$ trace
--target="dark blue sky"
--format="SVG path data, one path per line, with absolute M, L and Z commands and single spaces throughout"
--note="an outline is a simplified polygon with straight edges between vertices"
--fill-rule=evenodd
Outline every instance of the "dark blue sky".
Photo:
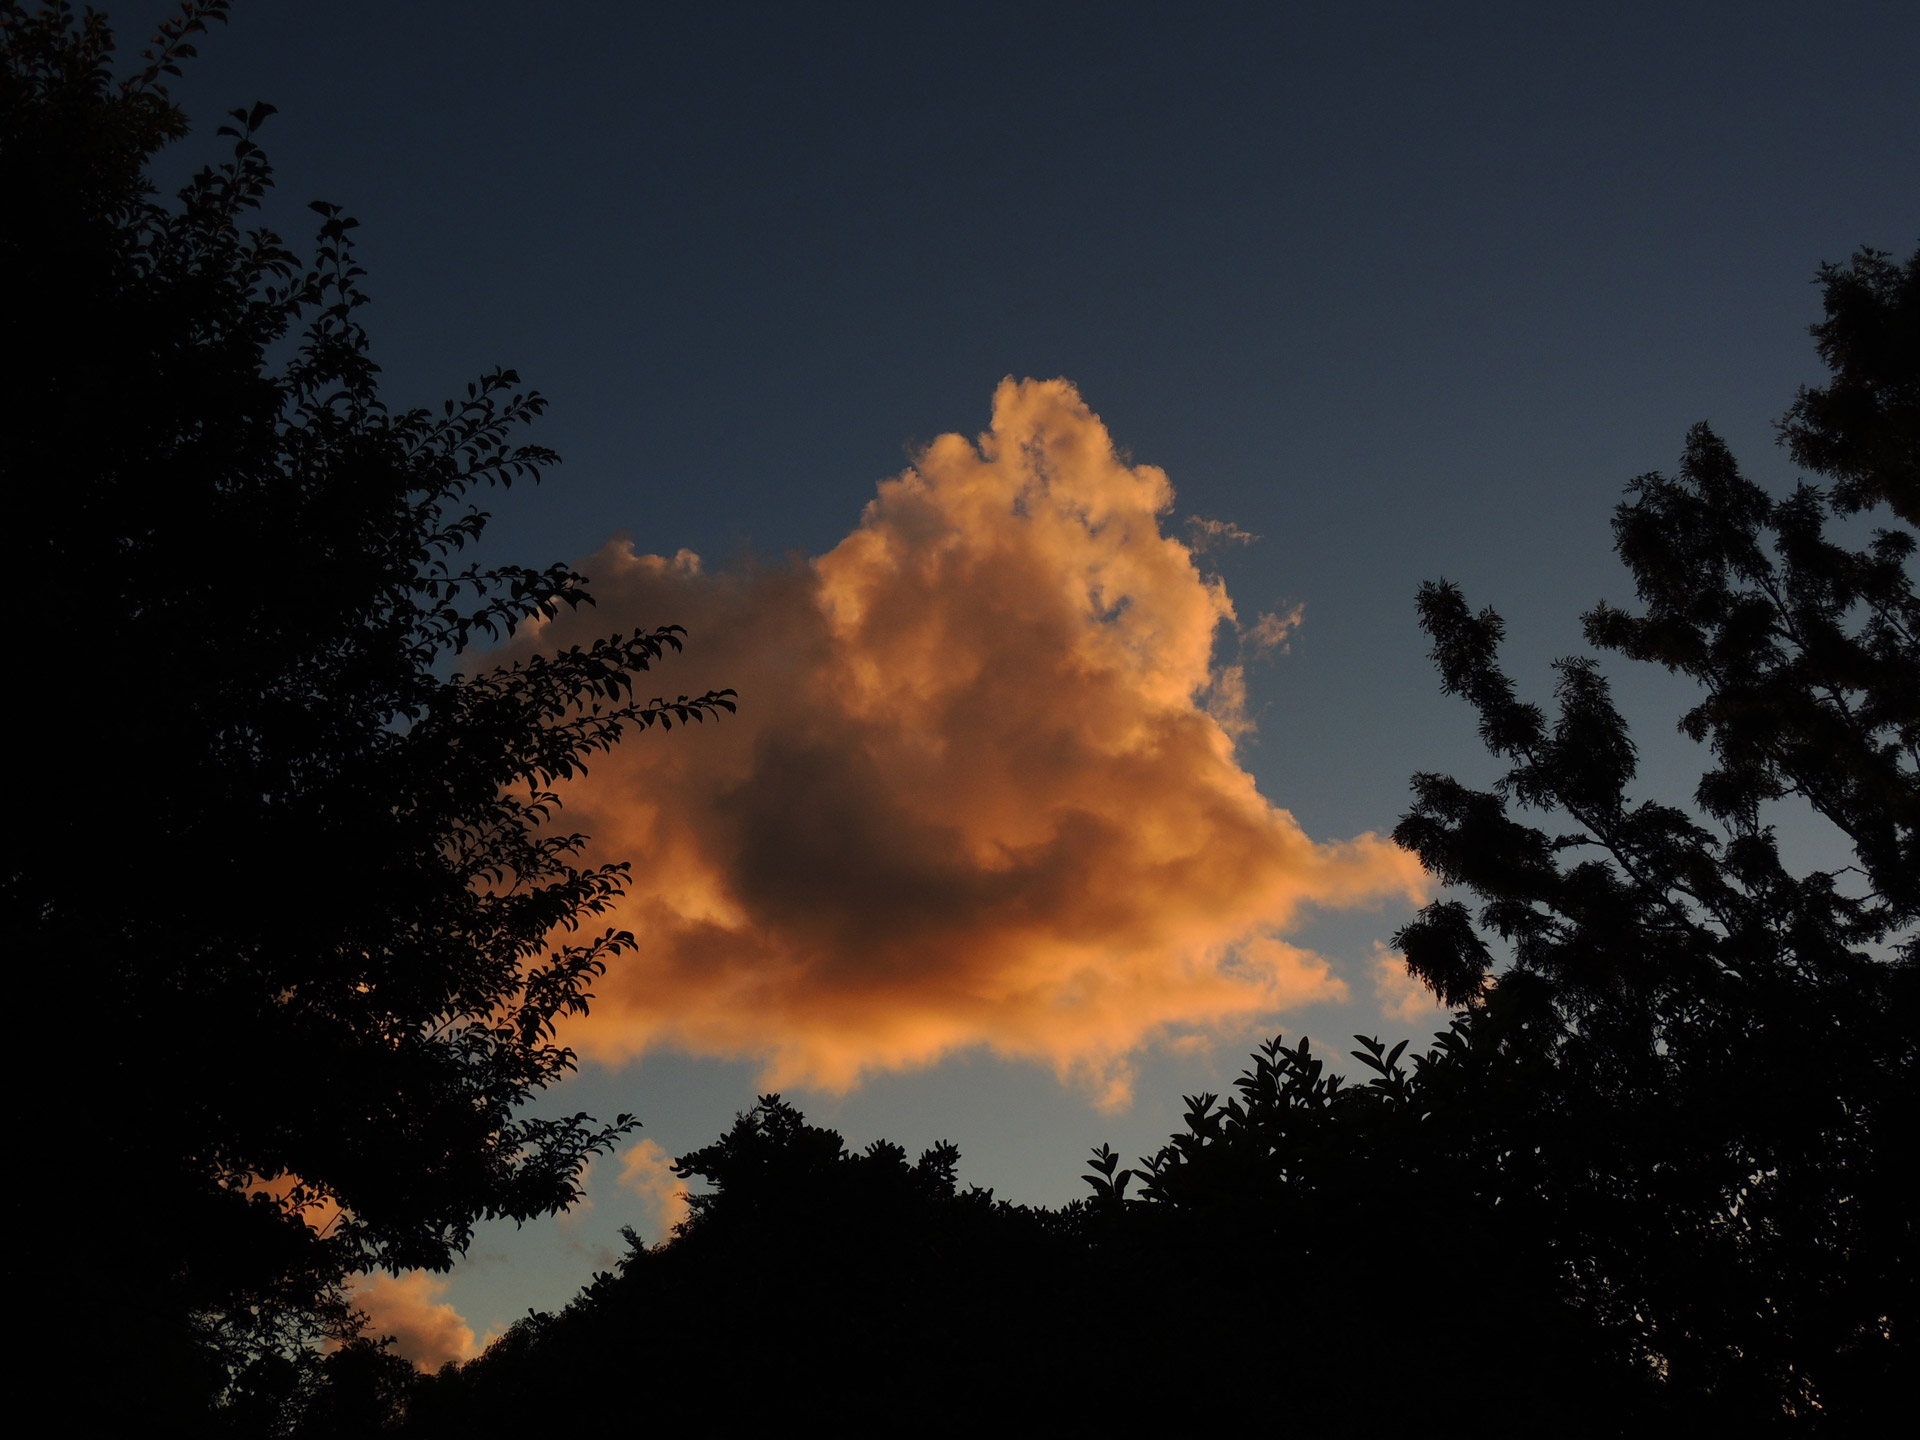
M 1574 612 L 1618 583 L 1603 522 L 1625 478 L 1671 461 L 1689 422 L 1710 418 L 1759 468 L 1776 467 L 1769 425 L 1816 366 L 1804 330 L 1816 313 L 1813 269 L 1865 242 L 1900 251 L 1920 232 L 1920 10 L 1901 4 L 1557 7 L 1304 6 L 786 6 L 241 4 L 178 89 L 196 118 L 262 97 L 281 107 L 266 133 L 296 235 L 306 224 L 293 203 L 324 195 L 360 216 L 376 343 L 396 397 L 430 402 L 488 364 L 511 363 L 556 402 L 542 435 L 568 463 L 534 501 L 499 508 L 525 555 L 576 555 L 625 528 L 644 549 L 826 549 L 913 441 L 980 427 L 1000 375 L 1069 376 L 1137 457 L 1165 466 L 1189 509 L 1236 520 L 1264 542 L 1223 562 L 1243 609 L 1285 596 L 1308 605 L 1290 668 L 1331 740 L 1349 736 L 1386 668 L 1409 704 L 1431 693 L 1408 601 L 1418 578 L 1445 572 L 1506 609 L 1557 626 L 1539 653 L 1572 642 Z M 1362 784 L 1369 813 L 1398 804 L 1403 765 L 1347 764 L 1320 747 L 1313 774 L 1331 781 L 1324 830 Z M 1273 674 L 1264 698 L 1302 725 Z
M 1392 826 L 1414 769 L 1476 770 L 1471 717 L 1437 695 L 1410 604 L 1419 580 L 1445 574 L 1510 617 L 1524 682 L 1544 691 L 1543 660 L 1578 646 L 1578 613 L 1599 598 L 1630 599 L 1605 524 L 1627 478 L 1674 462 L 1688 424 L 1709 419 L 1768 484 L 1791 483 L 1770 426 L 1818 367 L 1805 329 L 1818 315 L 1815 268 L 1866 244 L 1906 254 L 1920 235 L 1920 7 L 1911 4 L 990 6 L 255 3 L 211 35 L 175 91 L 199 126 L 182 157 L 209 158 L 218 113 L 260 98 L 280 107 L 264 135 L 283 187 L 275 222 L 304 237 L 303 201 L 325 196 L 359 217 L 375 347 L 396 402 L 431 403 L 492 364 L 511 364 L 555 402 L 538 435 L 567 461 L 539 493 L 494 507 L 514 555 L 537 561 L 585 554 L 622 529 L 644 550 L 822 552 L 919 441 L 982 428 L 1000 376 L 1069 376 L 1135 458 L 1165 467 L 1187 513 L 1230 519 L 1264 539 L 1218 560 L 1241 612 L 1304 603 L 1293 650 L 1250 677 L 1262 734 L 1245 763 L 1317 839 Z M 860 1137 L 961 1141 L 967 1177 L 1033 1201 L 1073 1194 L 1081 1144 L 1149 1145 L 1177 1113 L 1177 1088 L 1218 1088 L 1240 1065 L 1237 1050 L 1144 1072 L 1139 1110 L 1123 1124 L 1093 1115 L 1046 1077 L 959 1063 L 813 1108 Z M 646 1063 L 641 1072 L 583 1077 L 580 1105 L 639 1109 L 669 1151 L 703 1142 L 750 1094 L 750 1068 Z M 1684 773 L 1670 734 L 1673 688 L 1647 678 L 1625 686 L 1658 779 Z M 470 1319 L 554 1302 L 586 1275 L 584 1263 L 524 1300 L 468 1290 Z M 117 7 L 124 43 L 167 6 Z M 1339 929 L 1350 946 L 1393 925 Z

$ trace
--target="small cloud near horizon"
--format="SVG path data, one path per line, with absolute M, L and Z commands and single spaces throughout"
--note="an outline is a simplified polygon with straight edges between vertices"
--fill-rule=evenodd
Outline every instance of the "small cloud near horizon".
M 1187 1035 L 1221 1035 L 1348 992 L 1329 960 L 1285 938 L 1308 912 L 1419 901 L 1428 885 L 1417 859 L 1377 833 L 1320 843 L 1261 794 L 1235 752 L 1249 733 L 1243 670 L 1214 662 L 1216 635 L 1238 633 L 1242 654 L 1276 650 L 1300 621 L 1298 608 L 1241 627 L 1222 581 L 1197 569 L 1193 546 L 1161 531 L 1175 494 L 1161 469 L 1128 463 L 1071 383 L 1006 380 L 997 388 L 989 432 L 936 438 L 905 472 L 882 483 L 852 532 L 825 556 L 706 569 L 689 551 L 663 558 L 616 541 L 582 562 L 598 606 L 535 628 L 509 655 L 672 621 L 687 627 L 687 649 L 652 687 L 670 693 L 736 688 L 738 715 L 621 744 L 564 791 L 564 826 L 590 834 L 593 859 L 632 861 L 632 886 L 608 918 L 640 941 L 598 983 L 591 1013 L 570 1023 L 562 1038 L 588 1057 L 615 1063 L 659 1048 L 760 1062 L 763 1085 L 845 1091 L 873 1073 L 923 1067 L 969 1049 L 1045 1064 L 1110 1108 L 1128 1103 L 1135 1055 Z M 1203 522 L 1202 536 L 1250 538 L 1224 522 Z

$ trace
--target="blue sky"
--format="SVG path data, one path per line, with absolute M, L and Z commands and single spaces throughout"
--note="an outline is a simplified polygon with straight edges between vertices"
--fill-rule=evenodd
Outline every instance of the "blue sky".
M 1468 712 L 1439 695 L 1411 607 L 1418 582 L 1445 575 L 1510 619 L 1514 670 L 1541 695 L 1548 658 L 1579 649 L 1578 615 L 1599 598 L 1631 599 L 1606 523 L 1629 477 L 1674 463 L 1688 425 L 1708 419 L 1764 483 L 1792 483 L 1771 424 L 1819 368 L 1805 329 L 1818 315 L 1815 268 L 1867 244 L 1905 254 L 1920 236 L 1920 9 L 1897 3 L 1699 5 L 737 6 L 279 3 L 241 4 L 175 89 L 197 126 L 180 159 L 208 158 L 221 112 L 266 99 L 286 234 L 305 235 L 304 201 L 332 198 L 359 218 L 374 343 L 394 403 L 432 403 L 490 365 L 510 364 L 554 401 L 536 436 L 566 458 L 544 487 L 496 503 L 495 552 L 533 561 L 587 556 L 621 532 L 642 552 L 697 551 L 711 568 L 827 553 L 855 528 L 876 487 L 936 435 L 984 431 L 1001 377 L 1069 378 L 1132 460 L 1164 469 L 1179 497 L 1168 528 L 1193 515 L 1232 521 L 1261 539 L 1206 555 L 1242 614 L 1304 606 L 1291 643 L 1246 676 L 1257 728 L 1238 760 L 1316 842 L 1392 828 L 1416 769 L 1485 775 Z M 1204 1046 L 1142 1052 L 1133 1107 L 1104 1114 L 1047 1068 L 974 1051 L 835 1095 L 798 1090 L 791 1098 L 856 1141 L 959 1142 L 963 1176 L 1011 1198 L 1055 1204 L 1079 1192 L 1079 1157 L 1102 1139 L 1137 1154 L 1177 1124 L 1181 1093 L 1225 1088 L 1258 1032 L 1386 1030 L 1364 968 L 1407 908 L 1332 913 L 1292 935 L 1347 969 L 1352 1003 L 1311 1007 Z M 616 1226 L 654 1216 L 599 1167 L 588 1212 L 523 1231 L 488 1229 L 444 1294 L 479 1332 L 563 1299 L 617 1251 Z M 562 1110 L 635 1111 L 668 1154 L 706 1142 L 754 1097 L 758 1062 L 656 1052 L 623 1067 L 593 1062 L 553 1101 Z M 1691 789 L 1674 683 L 1613 666 L 1656 792 Z M 127 5 L 113 15 L 127 48 L 165 7 Z

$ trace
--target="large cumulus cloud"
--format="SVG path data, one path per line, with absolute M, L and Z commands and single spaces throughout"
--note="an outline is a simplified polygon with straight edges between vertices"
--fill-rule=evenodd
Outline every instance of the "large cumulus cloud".
M 1192 548 L 1161 530 L 1174 494 L 1159 468 L 1129 464 L 1068 382 L 1006 382 L 997 390 L 988 434 L 942 436 L 877 493 L 851 535 L 815 560 L 708 572 L 693 555 L 644 556 L 617 542 L 585 561 L 599 607 L 543 628 L 529 644 L 567 644 L 601 630 L 676 621 L 689 629 L 688 653 L 661 680 L 677 693 L 731 684 L 741 694 L 738 716 L 670 736 L 646 735 L 622 745 L 565 794 L 567 824 L 591 833 L 596 856 L 632 860 L 634 881 L 616 919 L 641 941 L 598 986 L 594 1010 L 565 1036 L 586 1054 L 614 1060 L 660 1046 L 762 1060 L 768 1083 L 845 1088 L 870 1071 L 924 1065 L 969 1047 L 1046 1062 L 1113 1102 L 1125 1098 L 1129 1056 L 1156 1040 L 1250 1023 L 1345 991 L 1327 961 L 1285 940 L 1306 907 L 1353 907 L 1421 893 L 1417 862 L 1377 835 L 1319 844 L 1258 791 L 1233 749 L 1246 726 L 1233 667 L 1215 664 L 1215 641 L 1237 621 L 1223 585 L 1196 568 Z

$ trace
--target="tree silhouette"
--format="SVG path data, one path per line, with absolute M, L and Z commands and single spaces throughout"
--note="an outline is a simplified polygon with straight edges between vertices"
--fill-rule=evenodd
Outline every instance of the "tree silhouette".
M 690 1198 L 690 1216 L 669 1243 L 648 1249 L 635 1237 L 617 1272 L 599 1276 L 559 1315 L 530 1315 L 477 1360 L 422 1381 L 407 1407 L 408 1434 L 458 1435 L 485 1424 L 506 1430 L 543 1423 L 557 1393 L 568 1395 L 568 1423 L 589 1429 L 632 1422 L 637 1412 L 661 1426 L 788 1424 L 796 1414 L 818 1411 L 843 1424 L 950 1434 L 966 1423 L 1022 1423 L 1059 1410 L 1058 1387 L 1110 1384 L 1120 1377 L 1098 1340 L 1122 1327 L 1127 1299 L 1120 1286 L 1106 1286 L 1069 1222 L 957 1185 L 958 1150 L 941 1141 L 910 1164 L 902 1147 L 883 1140 L 853 1152 L 837 1132 L 810 1124 L 778 1095 L 768 1095 L 712 1144 L 680 1158 L 675 1171 L 713 1187 Z M 637 1356 L 669 1382 L 646 1388 L 581 1386 L 577 1376 L 621 1374 Z
M 1435 1397 L 1497 1356 L 1498 1374 L 1474 1407 L 1479 1423 L 1603 1433 L 1742 1421 L 1761 1427 L 1854 1427 L 1893 1411 L 1909 1352 L 1914 1309 L 1915 984 L 1920 763 L 1920 609 L 1911 582 L 1920 389 L 1920 253 L 1903 266 L 1869 250 L 1821 272 L 1828 318 L 1813 330 L 1834 376 L 1798 399 L 1781 430 L 1796 460 L 1837 478 L 1831 494 L 1806 484 L 1778 500 L 1741 476 L 1727 448 L 1703 425 L 1690 434 L 1678 476 L 1636 480 L 1614 523 L 1643 611 L 1598 606 L 1586 619 L 1590 642 L 1694 679 L 1702 697 L 1679 724 L 1713 756 L 1690 804 L 1631 798 L 1637 751 L 1593 659 L 1559 662 L 1556 716 L 1524 700 L 1497 664 L 1502 622 L 1443 582 L 1422 587 L 1418 607 L 1446 688 L 1479 710 L 1483 740 L 1507 768 L 1490 792 L 1424 774 L 1396 835 L 1453 889 L 1395 937 L 1411 969 L 1458 1013 L 1426 1055 L 1356 1036 L 1367 1083 L 1347 1086 L 1301 1043 L 1265 1045 L 1230 1097 L 1189 1096 L 1184 1131 L 1132 1171 L 1102 1146 L 1090 1175 L 1105 1248 L 1144 1278 L 1169 1259 L 1236 1292 L 1215 1313 L 1238 1332 L 1255 1330 L 1258 1296 L 1282 1277 L 1312 1294 L 1336 1331 L 1359 1335 L 1390 1310 L 1402 1258 L 1382 1238 L 1405 1234 L 1458 1263 L 1460 1274 L 1392 1359 L 1396 1386 Z M 1775 834 L 1787 801 L 1833 824 L 1853 864 L 1794 872 Z M 1347 1350 L 1304 1331 L 1286 1337 L 1310 1396 L 1364 1381 Z M 1895 514 L 1860 545 L 1832 533 L 1876 506 Z
M 1523 700 L 1496 662 L 1502 622 L 1443 583 L 1423 587 L 1419 610 L 1446 688 L 1476 706 L 1485 743 L 1509 768 L 1489 793 L 1434 774 L 1415 777 L 1416 806 L 1395 832 L 1440 878 L 1481 900 L 1477 918 L 1457 899 L 1438 900 L 1398 937 L 1412 971 L 1466 1011 L 1426 1066 L 1428 1089 L 1464 1083 L 1463 1104 L 1448 1106 L 1471 1161 L 1552 1257 L 1554 1284 L 1602 1329 L 1626 1366 L 1660 1377 L 1666 1405 L 1758 1420 L 1865 1418 L 1889 1402 L 1915 1318 L 1910 1142 L 1915 1116 L 1915 921 L 1920 918 L 1920 610 L 1911 579 L 1920 382 L 1919 253 L 1903 267 L 1868 251 L 1822 272 L 1829 319 L 1813 331 L 1835 373 L 1828 387 L 1803 393 L 1781 430 L 1797 461 L 1837 477 L 1831 494 L 1805 483 L 1778 500 L 1742 476 L 1726 446 L 1703 424 L 1690 433 L 1678 475 L 1637 479 L 1615 517 L 1616 544 L 1636 583 L 1642 614 L 1600 605 L 1585 618 L 1591 643 L 1693 679 L 1702 693 L 1679 727 L 1712 753 L 1691 805 L 1630 799 L 1637 753 L 1595 662 L 1559 661 L 1556 717 Z M 1802 804 L 1837 829 L 1854 863 L 1796 873 L 1783 858 L 1775 827 L 1783 800 Z M 1895 512 L 1859 548 L 1836 536 L 1834 523 L 1884 505 Z
M 42 302 L 12 311 L 0 473 L 25 510 L 4 543 L 36 636 L 32 681 L 16 694 L 16 716 L 40 741 L 14 775 L 16 829 L 2 883 L 10 953 L 44 967 L 27 1028 L 35 1081 L 84 1089 L 86 1104 L 41 1099 L 28 1144 L 73 1178 L 16 1199 L 27 1233 L 49 1237 L 36 1286 L 74 1333 L 142 1334 L 151 1365 L 123 1390 L 150 1429 L 253 1382 L 316 1332 L 351 1332 L 341 1277 L 372 1265 L 443 1267 L 483 1216 L 534 1217 L 574 1201 L 585 1162 L 633 1124 L 521 1117 L 520 1104 L 571 1068 L 554 1023 L 586 1007 L 593 980 L 634 938 L 598 924 L 626 868 L 580 864 L 583 837 L 555 828 L 555 786 L 627 732 L 731 709 L 730 692 L 641 701 L 633 681 L 681 641 L 671 626 L 503 667 L 451 674 L 453 656 L 590 597 L 573 569 L 462 564 L 488 520 L 475 496 L 538 475 L 555 456 L 511 438 L 545 403 L 500 369 L 436 411 L 388 409 L 369 353 L 350 217 L 321 202 L 313 258 L 304 261 L 253 218 L 273 180 L 256 135 L 272 107 L 233 112 L 231 159 L 198 172 L 170 206 L 154 196 L 147 163 L 188 129 L 165 86 L 226 0 L 186 0 L 128 79 L 113 80 L 111 32 L 95 13 L 0 4 L 0 264 L 14 292 Z
M 1445 1296 L 1444 1325 L 1406 1333 L 1405 1250 L 1380 1223 L 1406 1192 L 1371 1193 L 1396 1158 L 1351 1175 L 1332 1169 L 1326 1204 L 1301 1205 L 1261 1154 L 1259 1130 L 1285 1108 L 1321 1113 L 1348 1089 L 1322 1079 L 1318 1060 L 1273 1044 L 1246 1095 L 1261 1111 L 1195 1117 L 1182 1160 L 1153 1164 L 1155 1194 L 1135 1201 L 1110 1148 L 1094 1156 L 1095 1201 L 1046 1212 L 956 1185 L 957 1152 L 940 1143 L 909 1165 L 903 1148 L 881 1140 L 859 1151 L 769 1095 L 713 1144 L 681 1158 L 676 1169 L 715 1188 L 691 1198 L 692 1216 L 666 1244 L 633 1248 L 559 1314 L 530 1314 L 477 1359 L 422 1379 L 406 1399 L 405 1433 L 437 1437 L 539 1426 L 564 1394 L 569 1423 L 592 1429 L 645 1419 L 664 1426 L 776 1424 L 824 1408 L 840 1423 L 938 1434 L 1073 1426 L 1109 1404 L 1133 1420 L 1189 1431 L 1230 1423 L 1334 1424 L 1361 1408 L 1375 1427 L 1425 1421 L 1495 1347 L 1520 1371 L 1472 1411 L 1493 1420 L 1553 1422 L 1557 1433 L 1594 1434 L 1629 1412 L 1601 1383 L 1621 1380 L 1581 1354 L 1573 1316 L 1548 1293 L 1536 1314 L 1505 1313 L 1508 1289 Z M 660 1382 L 592 1385 L 581 1378 L 628 1374 L 639 1359 Z M 1389 1103 L 1379 1110 L 1409 1133 L 1418 1117 Z M 1500 1268 L 1476 1263 L 1475 1282 Z M 1338 1220 L 1358 1200 L 1358 1220 Z

